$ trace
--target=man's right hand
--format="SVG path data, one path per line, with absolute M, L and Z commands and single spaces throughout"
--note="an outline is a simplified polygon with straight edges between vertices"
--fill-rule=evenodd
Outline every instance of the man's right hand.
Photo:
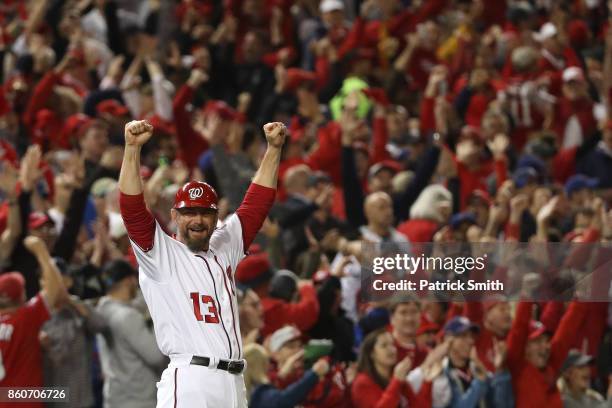
M 125 138 L 126 146 L 135 146 L 139 147 L 143 145 L 150 139 L 153 134 L 153 127 L 149 122 L 142 120 L 144 121 L 132 121 L 125 125 Z
M 33 236 L 27 236 L 23 242 L 25 247 L 33 254 L 37 256 L 46 252 L 47 248 L 44 242 L 39 237 Z

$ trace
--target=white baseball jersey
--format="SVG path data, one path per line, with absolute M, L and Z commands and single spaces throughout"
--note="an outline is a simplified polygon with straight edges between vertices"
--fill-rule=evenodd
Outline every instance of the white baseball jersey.
M 166 234 L 157 222 L 152 249 L 145 252 L 132 240 L 132 244 L 139 266 L 139 279 L 141 288 L 152 318 L 157 342 L 162 353 L 171 357 L 181 355 L 194 355 L 230 359 L 242 358 L 242 345 L 238 317 L 234 272 L 239 261 L 244 257 L 244 253 L 241 222 L 237 215 L 233 214 L 227 220 L 223 226 L 216 229 L 211 238 L 208 251 L 196 253 L 189 250 L 186 245 Z

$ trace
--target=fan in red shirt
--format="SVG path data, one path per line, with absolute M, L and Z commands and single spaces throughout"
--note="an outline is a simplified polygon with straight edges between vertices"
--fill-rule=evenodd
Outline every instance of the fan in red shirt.
M 413 299 L 405 297 L 397 299 L 391 303 L 389 308 L 390 318 L 390 325 L 387 329 L 392 335 L 397 354 L 398 362 L 409 356 L 415 366 L 419 366 L 425 360 L 428 350 L 417 347 L 416 340 L 417 331 L 419 327 L 421 319 L 421 312 L 420 303 Z
M 308 330 L 316 323 L 319 313 L 319 304 L 314 287 L 310 284 L 299 283 L 290 288 L 292 294 L 282 298 L 277 297 L 278 294 L 270 293 L 271 283 L 273 278 L 272 267 L 266 253 L 248 255 L 238 266 L 236 272 L 236 281 L 254 290 L 260 298 L 264 314 L 264 326 L 261 332 L 263 337 L 270 335 L 278 329 L 288 324 L 295 324 L 300 331 Z M 290 301 L 296 294 L 299 293 L 299 301 Z
M 471 193 L 475 190 L 487 191 L 486 182 L 488 177 L 495 172 L 497 186 L 501 186 L 507 178 L 507 165 L 506 152 L 509 142 L 507 135 L 499 134 L 489 141 L 485 141 L 479 129 L 464 125 L 456 147 L 456 155 L 453 155 L 453 160 L 455 164 L 460 185 L 460 203 L 462 210 L 466 207 Z M 492 157 L 488 157 L 488 154 L 485 148 L 485 144 L 488 147 Z
M 586 317 L 587 303 L 581 302 L 572 302 L 559 324 L 557 329 L 552 339 L 543 324 L 539 322 L 530 321 L 532 310 L 533 302 L 520 302 L 517 308 L 515 319 L 508 338 L 507 364 L 512 374 L 514 394 L 516 398 L 516 408 L 544 407 L 559 408 L 563 406 L 560 394 L 556 385 L 556 381 L 561 371 L 562 365 L 570 350 L 572 341 L 576 334 L 582 322 Z
M 560 146 L 564 149 L 574 148 L 581 145 L 592 136 L 597 129 L 597 120 L 595 116 L 595 105 L 588 92 L 588 83 L 582 69 L 578 67 L 569 67 L 564 70 L 562 76 L 563 83 L 561 87 L 562 94 L 557 100 L 555 107 L 555 114 L 554 129 L 557 134 Z
M 50 317 L 51 307 L 55 305 L 59 299 L 65 295 L 65 291 L 60 274 L 51 257 L 43 241 L 39 238 L 30 236 L 25 239 L 24 244 L 37 259 L 42 271 L 43 290 L 27 302 L 25 298 L 25 280 L 19 272 L 9 272 L 0 276 L 0 387 L 42 387 L 43 383 L 41 350 L 39 340 L 39 332 L 41 327 Z M 43 404 L 39 403 L 23 404 L 23 408 L 42 408 Z
M 358 362 L 358 373 L 352 384 L 351 395 L 354 408 L 394 408 L 407 405 L 412 408 L 431 407 L 431 381 L 424 381 L 417 393 L 406 381 L 409 372 L 412 367 L 412 360 L 408 357 L 398 361 L 398 352 L 390 334 L 382 328 L 369 334 L 363 341 Z
M 545 111 L 552 101 L 542 87 L 543 83 L 550 81 L 550 77 L 540 77 L 543 71 L 538 66 L 539 51 L 535 48 L 530 46 L 521 46 L 514 49 L 504 69 L 504 86 L 498 90 L 498 99 L 502 102 L 505 111 L 509 112 L 511 118 L 514 125 L 510 138 L 514 147 L 518 150 L 522 150 L 531 132 L 542 129 L 545 119 Z
M 544 23 L 539 31 L 534 34 L 534 39 L 541 43 L 542 48 L 541 55 L 538 65 L 541 71 L 549 71 L 559 73 L 568 66 L 581 66 L 580 61 L 575 51 L 561 40 L 557 27 L 551 22 Z
M 482 302 L 466 302 L 466 317 L 481 328 L 475 339 L 475 346 L 480 360 L 489 372 L 495 372 L 495 343 L 498 341 L 504 341 L 512 325 L 512 318 L 509 303 L 499 299 L 493 299 Z

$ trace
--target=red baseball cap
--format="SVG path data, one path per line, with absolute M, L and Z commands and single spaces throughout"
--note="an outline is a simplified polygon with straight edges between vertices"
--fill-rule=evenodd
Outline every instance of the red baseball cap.
M 14 302 L 20 301 L 22 295 L 25 288 L 25 280 L 20 272 L 8 272 L 0 275 L 0 298 L 7 298 Z
M 77 113 L 69 116 L 65 121 L 61 132 L 60 141 L 60 146 L 67 148 L 71 146 L 72 140 L 77 138 L 81 133 L 81 128 L 89 122 L 93 120 L 86 115 L 81 113 Z
M 238 112 L 233 108 L 229 105 L 223 101 L 219 100 L 211 100 L 206 103 L 203 109 L 205 114 L 214 113 L 218 114 L 220 118 L 231 121 L 236 120 L 240 120 L 240 116 Z
M 60 138 L 63 125 L 61 118 L 51 109 L 41 109 L 35 114 L 33 128 L 32 126 L 32 131 L 34 142 L 42 145 L 44 140 L 49 140 L 56 144 Z
M 235 275 L 236 281 L 252 288 L 257 286 L 269 280 L 272 276 L 272 270 L 270 262 L 266 253 L 259 253 L 257 254 L 249 255 L 238 264 Z
M 296 89 L 304 84 L 310 83 L 314 83 L 316 80 L 316 75 L 312 72 L 305 70 L 297 68 L 287 68 L 286 87 L 287 91 L 295 91 Z
M 529 324 L 529 330 L 528 339 L 530 340 L 534 340 L 543 335 L 548 333 L 548 329 L 544 326 L 544 324 L 538 321 L 532 320 L 531 320 Z
M 45 213 L 41 212 L 34 212 L 29 214 L 28 226 L 30 230 L 33 230 L 39 228 L 44 225 L 48 223 L 54 224 L 52 219 Z
M 157 115 L 154 115 L 149 118 L 149 123 L 153 126 L 155 130 L 155 134 L 161 134 L 167 136 L 171 136 L 176 134 L 173 122 L 167 121 L 163 119 Z
M 98 114 L 102 113 L 106 113 L 110 114 L 114 116 L 123 116 L 128 114 L 129 112 L 127 108 L 116 100 L 112 99 L 107 99 L 97 104 L 96 109 Z
M 428 333 L 436 333 L 440 330 L 440 326 L 438 324 L 431 322 L 421 322 L 418 329 L 417 328 L 416 334 L 417 336 Z
M 218 198 L 217 194 L 213 188 L 207 183 L 199 181 L 190 181 L 177 191 L 175 198 L 175 202 L 174 209 L 189 208 L 204 208 L 217 210 Z
M 369 170 L 369 177 L 373 177 L 377 175 L 381 171 L 386 169 L 391 171 L 394 175 L 402 170 L 401 165 L 397 162 L 393 160 L 384 160 L 377 163 L 372 166 Z

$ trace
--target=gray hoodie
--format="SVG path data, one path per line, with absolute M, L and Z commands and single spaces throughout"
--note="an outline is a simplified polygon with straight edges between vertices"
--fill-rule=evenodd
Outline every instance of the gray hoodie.
M 103 297 L 96 308 L 107 320 L 109 331 L 103 335 L 98 335 L 102 369 L 105 380 L 104 387 L 104 407 L 109 408 L 147 408 L 156 406 L 156 383 L 159 379 L 162 370 L 167 363 L 167 358 L 159 351 L 152 327 L 147 324 L 144 316 L 131 304 L 114 300 L 108 297 Z

